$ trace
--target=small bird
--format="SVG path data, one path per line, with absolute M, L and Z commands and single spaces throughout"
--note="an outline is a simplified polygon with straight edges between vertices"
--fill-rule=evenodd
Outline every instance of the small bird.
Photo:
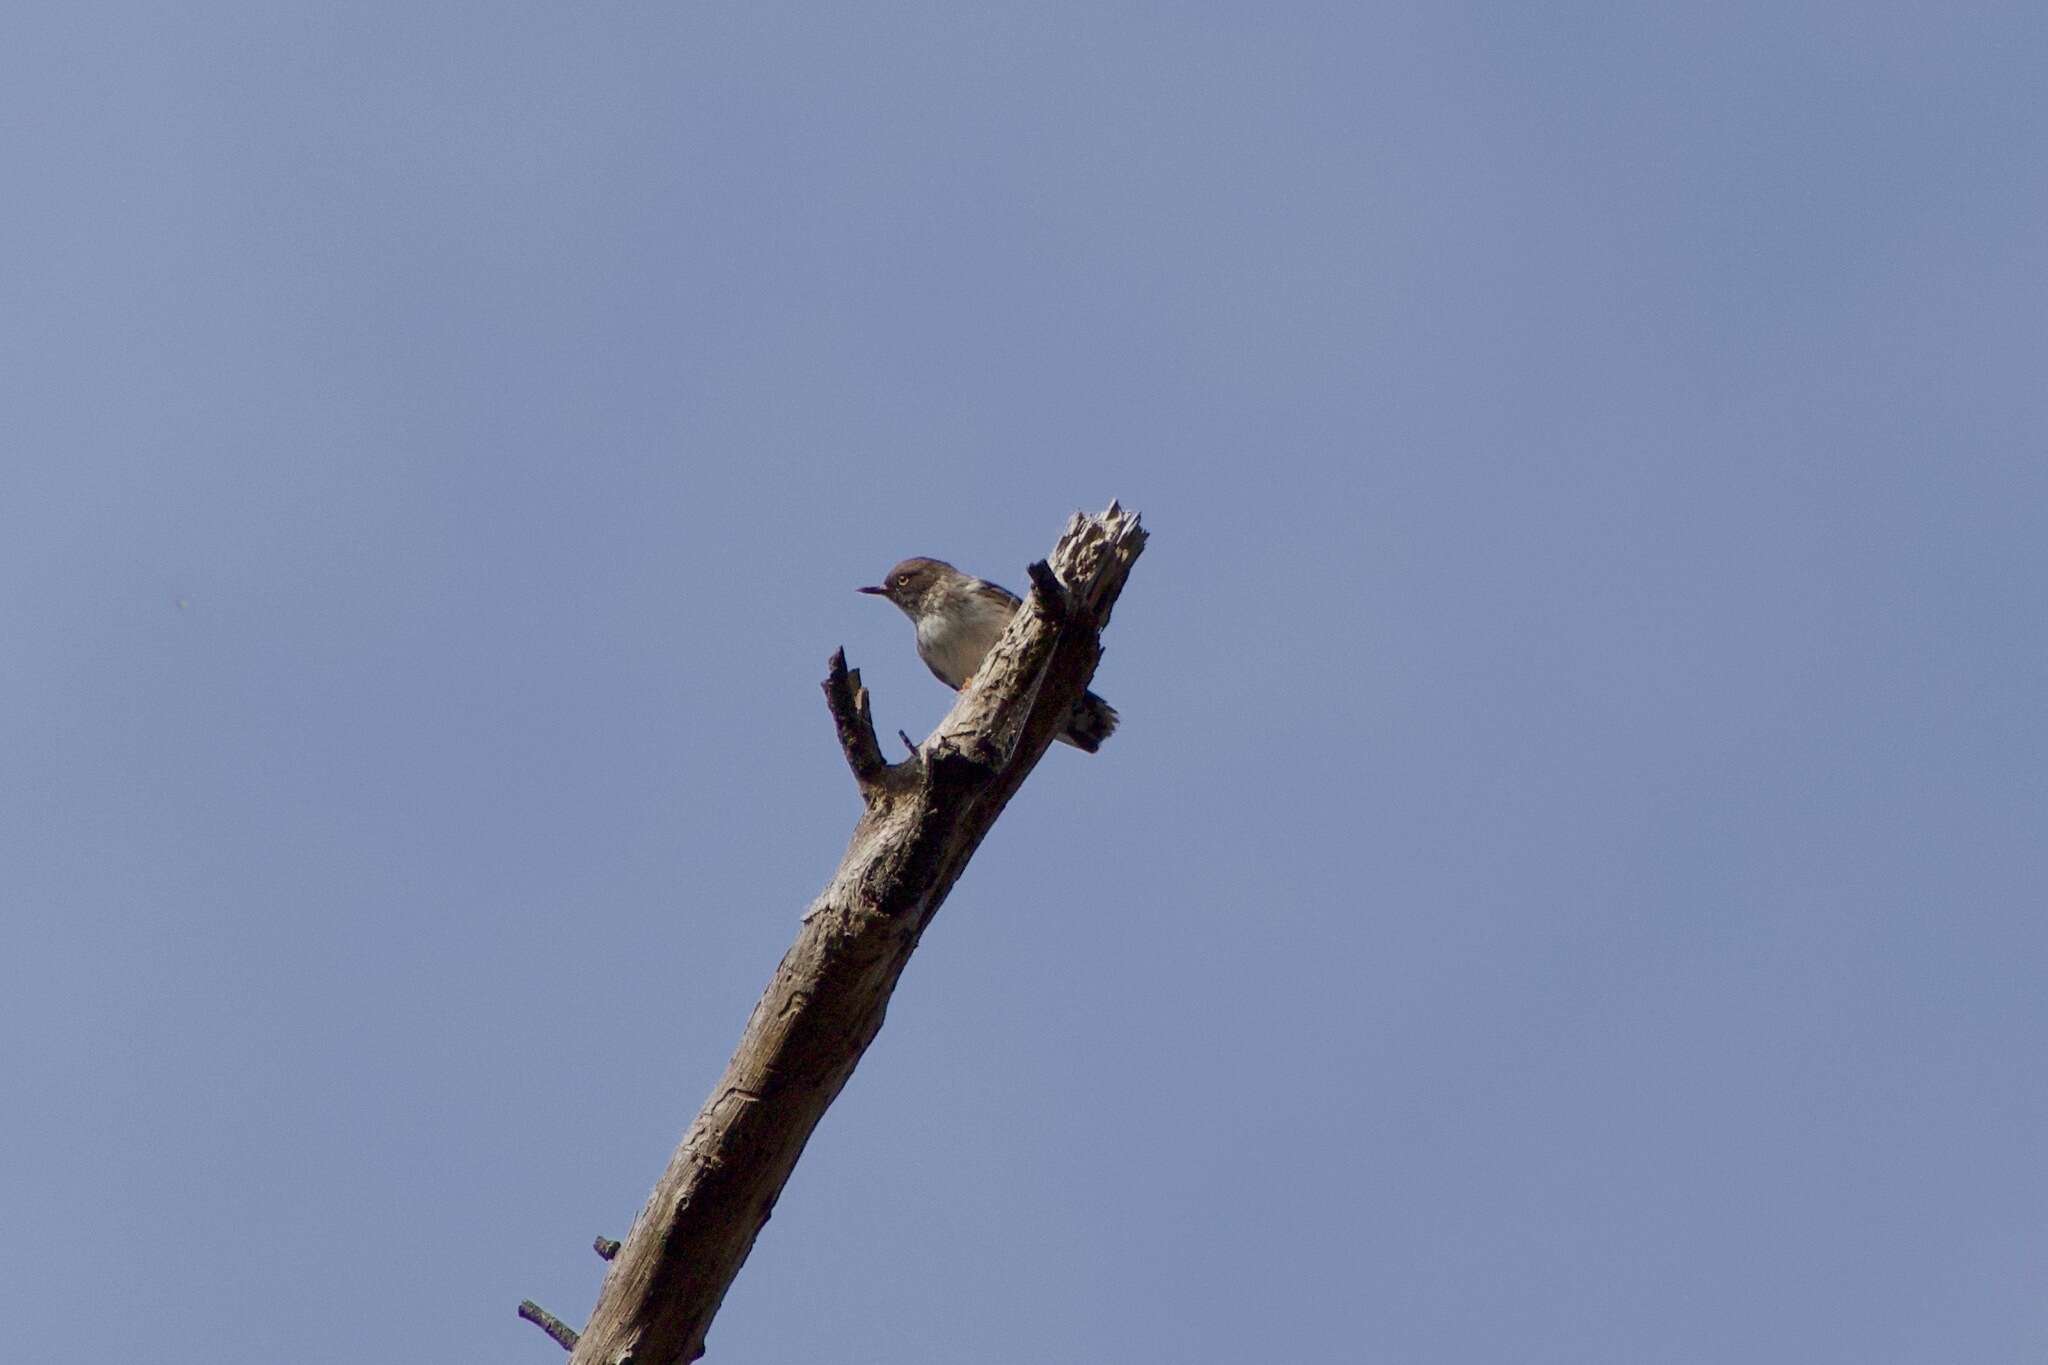
M 915 623 L 918 654 L 938 680 L 957 690 L 966 687 L 1022 602 L 1016 595 L 998 585 L 963 573 L 944 561 L 919 557 L 898 562 L 881 585 L 859 587 L 858 592 L 886 597 Z M 1058 739 L 1093 754 L 1118 724 L 1118 713 L 1099 696 L 1088 691 L 1076 704 Z

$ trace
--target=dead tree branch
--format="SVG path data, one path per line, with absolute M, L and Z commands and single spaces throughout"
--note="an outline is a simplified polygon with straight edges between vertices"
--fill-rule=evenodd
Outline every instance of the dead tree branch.
M 858 670 L 847 670 L 843 648 L 834 653 L 830 661 L 828 675 L 823 685 L 829 709 L 833 716 L 844 755 L 859 785 L 864 793 L 876 784 L 887 766 L 874 731 L 867 690 L 862 686 Z
M 823 687 L 843 751 L 865 806 L 838 871 L 804 916 L 800 932 L 749 1019 L 737 1049 L 615 1257 L 570 1365 L 678 1365 L 701 1357 L 708 1328 L 820 1119 L 881 1027 L 891 992 L 922 934 L 993 823 L 1065 723 L 1100 661 L 1100 633 L 1147 538 L 1138 517 L 1114 504 L 1098 516 L 1074 515 L 1047 562 L 1031 565 L 1032 590 L 938 730 L 902 764 L 884 762 L 860 679 L 836 653 Z
M 537 1325 L 564 1349 L 573 1351 L 579 1339 L 578 1333 L 531 1300 L 523 1300 L 519 1306 L 518 1316 Z

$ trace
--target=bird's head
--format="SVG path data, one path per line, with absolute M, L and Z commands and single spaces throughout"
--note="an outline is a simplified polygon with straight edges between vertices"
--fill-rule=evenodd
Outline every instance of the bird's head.
M 919 557 L 904 560 L 893 567 L 880 585 L 859 587 L 856 591 L 887 598 L 915 620 L 929 596 L 946 583 L 962 576 L 950 565 L 934 559 Z

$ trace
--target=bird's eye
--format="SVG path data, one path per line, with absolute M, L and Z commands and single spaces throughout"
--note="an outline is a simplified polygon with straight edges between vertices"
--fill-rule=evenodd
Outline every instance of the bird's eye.
M 911 576 L 906 573 L 904 574 L 899 574 L 896 579 L 897 585 L 907 587 L 911 580 Z

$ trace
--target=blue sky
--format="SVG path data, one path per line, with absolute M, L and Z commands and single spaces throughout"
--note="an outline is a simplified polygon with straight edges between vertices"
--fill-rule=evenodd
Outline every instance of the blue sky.
M 2039 6 L 916 6 L 27 4 L 4 21 L 0 316 L 0 1038 L 0 1277 L 11 1318 L 74 1356 L 180 1362 L 548 1361 L 560 1353 L 511 1311 L 527 1295 L 580 1322 L 601 1278 L 590 1237 L 623 1234 L 841 848 L 858 809 L 815 684 L 836 645 L 866 674 L 883 731 L 926 732 L 946 708 L 897 613 L 850 590 L 917 552 L 1017 585 L 1072 509 L 1123 499 L 1152 528 L 1095 683 L 1125 719 L 1100 756 L 1052 752 L 980 852 L 907 973 L 882 1036 L 819 1132 L 710 1336 L 713 1361 L 2020 1362 L 2048 1352 L 2048 1009 L 2044 965 L 2048 222 Z

